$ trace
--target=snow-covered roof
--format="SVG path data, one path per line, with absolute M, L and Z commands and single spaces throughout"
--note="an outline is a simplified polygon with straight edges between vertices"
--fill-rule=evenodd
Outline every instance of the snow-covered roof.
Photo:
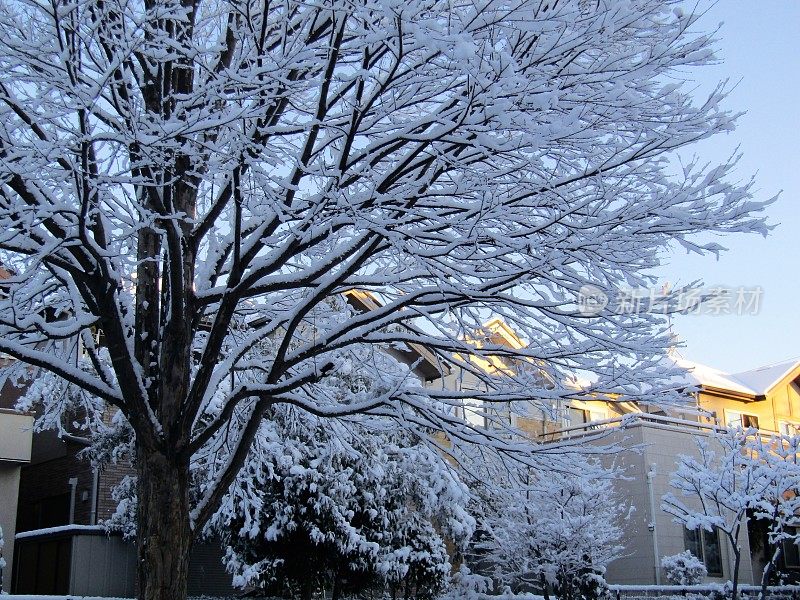
M 735 379 L 756 390 L 761 394 L 765 394 L 800 365 L 800 360 L 795 359 L 793 360 L 766 366 L 732 375 Z
M 665 361 L 665 367 L 686 369 L 685 373 L 673 377 L 672 381 L 677 385 L 708 387 L 751 396 L 763 396 L 800 365 L 800 359 L 793 360 L 765 366 L 748 371 L 733 374 L 705 365 L 688 360 L 676 353 L 671 353 Z
M 26 531 L 16 533 L 15 538 L 17 540 L 26 538 L 70 533 L 75 534 L 107 534 L 106 529 L 101 525 L 90 525 L 71 524 L 65 525 Z

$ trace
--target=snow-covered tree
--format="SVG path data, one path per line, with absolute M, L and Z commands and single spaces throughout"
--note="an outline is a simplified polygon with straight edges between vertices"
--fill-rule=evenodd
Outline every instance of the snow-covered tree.
M 440 454 L 400 432 L 387 432 L 380 422 L 369 424 L 325 421 L 289 410 L 276 413 L 263 427 L 253 450 L 262 458 L 247 462 L 222 510 L 216 515 L 213 527 L 221 535 L 227 547 L 228 566 L 234 573 L 236 586 L 258 586 L 268 592 L 287 593 L 308 598 L 319 588 L 327 589 L 333 598 L 374 587 L 416 598 L 435 597 L 444 587 L 452 570 L 447 545 L 456 553 L 468 540 L 474 528 L 474 520 L 465 509 L 470 495 Z
M 701 584 L 707 575 L 707 569 L 703 561 L 693 554 L 688 549 L 671 556 L 665 556 L 661 558 L 661 566 L 665 573 L 667 581 L 671 584 L 684 586 Z
M 506 455 L 526 455 L 532 448 L 503 433 L 478 429 L 460 419 L 462 404 L 529 399 L 538 379 L 519 367 L 514 378 L 483 371 L 470 356 L 505 355 L 510 363 L 592 373 L 602 391 L 635 394 L 655 375 L 658 356 L 667 344 L 661 316 L 600 305 L 590 314 L 578 310 L 586 290 L 613 298 L 621 286 L 649 284 L 649 274 L 673 243 L 703 254 L 720 250 L 698 233 L 765 230 L 749 186 L 728 180 L 735 162 L 705 166 L 694 160 L 676 173 L 673 152 L 732 126 L 735 117 L 722 108 L 724 85 L 696 103 L 681 82 L 693 68 L 713 61 L 710 36 L 698 30 L 697 17 L 664 0 L 541 3 L 537 0 L 454 2 L 447 0 L 264 2 L 249 0 L 92 0 L 62 1 L 4 0 L 0 1 L 0 262 L 9 273 L 0 293 L 0 351 L 19 360 L 7 375 L 16 381 L 30 377 L 30 365 L 55 376 L 72 391 L 42 400 L 41 415 L 64 420 L 62 397 L 78 403 L 83 419 L 107 414 L 98 401 L 118 409 L 135 434 L 139 596 L 148 600 L 184 598 L 191 541 L 215 513 L 246 460 L 268 410 L 284 403 L 332 419 L 357 413 L 385 416 L 420 432 L 443 429 L 453 454 L 465 442 L 487 443 Z M 368 394 L 342 394 L 325 381 L 353 360 L 375 370 L 369 347 L 421 344 L 469 370 L 480 384 L 460 391 L 414 384 L 407 372 Z M 511 323 L 526 343 L 516 349 L 469 337 L 491 312 Z M 373 291 L 379 299 L 368 312 L 330 305 L 352 287 Z M 209 466 L 195 496 L 190 473 L 198 460 Z M 535 394 L 547 401 L 576 393 L 556 385 Z
M 757 500 L 752 508 L 752 517 L 765 521 L 767 532 L 767 540 L 773 547 L 762 575 L 761 598 L 766 597 L 766 589 L 776 570 L 783 551 L 784 543 L 800 543 L 800 476 L 800 437 L 782 434 L 769 438 L 759 437 L 755 442 L 754 454 L 758 461 L 759 474 L 763 481 L 764 491 L 762 497 Z
M 670 483 L 686 498 L 685 502 L 670 494 L 664 497 L 663 508 L 689 529 L 701 528 L 709 532 L 718 531 L 724 535 L 734 555 L 733 592 L 735 597 L 738 584 L 738 571 L 741 555 L 740 541 L 751 519 L 759 519 L 766 523 L 767 541 L 774 547 L 762 575 L 762 597 L 778 564 L 784 542 L 797 543 L 800 538 L 798 531 L 800 508 L 800 465 L 798 461 L 800 437 L 785 435 L 764 436 L 755 429 L 737 428 L 716 433 L 707 440 L 698 439 L 699 458 L 683 456 Z
M 698 456 L 681 455 L 670 481 L 671 487 L 680 492 L 681 498 L 670 492 L 662 498 L 662 509 L 672 515 L 675 521 L 690 530 L 702 530 L 714 535 L 720 534 L 727 543 L 733 555 L 732 578 L 732 598 L 737 598 L 743 538 L 747 535 L 747 525 L 750 512 L 766 497 L 770 483 L 765 476 L 758 452 L 760 443 L 758 430 L 751 428 L 735 428 L 716 432 L 707 438 L 697 437 Z
M 617 472 L 603 468 L 594 461 L 574 457 L 569 471 L 527 473 L 523 481 L 509 485 L 504 496 L 496 497 L 489 507 L 485 525 L 489 538 L 480 543 L 482 559 L 494 565 L 494 576 L 499 582 L 516 588 L 532 586 L 546 590 L 550 585 L 559 599 L 568 600 L 598 598 L 605 587 L 604 576 L 607 565 L 622 554 L 622 522 L 629 509 L 612 487 Z

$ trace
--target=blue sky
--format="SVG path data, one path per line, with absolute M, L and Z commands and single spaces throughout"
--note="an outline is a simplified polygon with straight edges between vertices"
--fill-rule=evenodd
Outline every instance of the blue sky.
M 738 84 L 728 98 L 727 108 L 747 111 L 733 133 L 719 135 L 696 146 L 693 151 L 704 161 L 722 161 L 739 146 L 743 155 L 736 175 L 743 180 L 756 175 L 757 199 L 766 199 L 780 191 L 780 198 L 768 210 L 769 219 L 776 227 L 767 239 L 757 235 L 727 236 L 716 241 L 730 249 L 719 258 L 688 256 L 682 252 L 673 253 L 661 274 L 665 281 L 685 283 L 700 278 L 708 285 L 760 287 L 762 291 L 757 315 L 689 315 L 673 317 L 673 330 L 685 343 L 681 352 L 686 358 L 725 370 L 735 372 L 800 356 L 800 207 L 800 50 L 800 2 L 793 0 L 763 0 L 757 3 L 741 0 L 719 0 L 697 25 L 706 31 L 722 23 L 717 46 L 721 64 L 698 69 L 691 75 L 703 90 L 724 78 Z

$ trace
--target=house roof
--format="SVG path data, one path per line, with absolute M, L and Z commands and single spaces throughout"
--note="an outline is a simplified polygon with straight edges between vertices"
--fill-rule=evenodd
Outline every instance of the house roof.
M 388 349 L 389 353 L 408 365 L 416 364 L 415 370 L 426 380 L 431 380 L 439 378 L 450 373 L 450 366 L 429 349 L 419 343 L 407 342 L 403 344 L 393 346 Z M 375 294 L 363 290 L 353 289 L 345 292 L 344 296 L 347 302 L 358 311 L 366 312 L 380 308 L 382 304 Z M 405 324 L 406 328 L 413 331 L 413 326 Z
M 765 366 L 732 375 L 732 377 L 757 391 L 761 394 L 765 394 L 786 377 L 800 365 L 800 359 L 793 360 Z
M 761 367 L 752 370 L 736 373 L 728 373 L 721 370 L 688 360 L 673 351 L 666 360 L 666 367 L 686 369 L 684 373 L 673 377 L 672 381 L 677 385 L 694 386 L 714 389 L 757 398 L 765 396 L 770 390 L 786 378 L 791 372 L 800 367 L 800 358 Z
M 525 347 L 526 345 L 513 328 L 508 325 L 505 321 L 498 317 L 495 317 L 483 325 L 483 329 L 487 332 L 491 334 L 490 340 L 495 343 L 515 349 L 520 349 Z

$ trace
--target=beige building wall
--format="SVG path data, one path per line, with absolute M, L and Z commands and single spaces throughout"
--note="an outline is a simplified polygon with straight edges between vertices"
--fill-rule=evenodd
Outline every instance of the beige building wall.
M 0 409 L 0 461 L 20 463 L 26 463 L 30 461 L 31 453 L 33 419 L 30 415 L 22 414 L 12 410 Z
M 608 582 L 623 584 L 646 584 L 667 583 L 660 565 L 661 558 L 685 551 L 684 527 L 661 508 L 662 496 L 674 491 L 668 483 L 682 453 L 698 455 L 697 436 L 707 436 L 714 424 L 725 426 L 737 415 L 752 415 L 758 417 L 758 426 L 764 432 L 800 432 L 800 362 L 793 370 L 783 375 L 780 381 L 764 382 L 756 370 L 753 390 L 763 386 L 768 388 L 761 394 L 716 388 L 704 383 L 695 398 L 688 397 L 686 410 L 666 409 L 672 419 L 656 406 L 656 412 L 666 418 L 634 420 L 624 429 L 605 430 L 598 444 L 615 440 L 627 448 L 609 459 L 624 468 L 627 479 L 617 483 L 619 497 L 632 504 L 634 510 L 624 524 L 626 550 L 625 555 L 610 565 L 607 575 Z M 493 412 L 535 440 L 553 442 L 564 436 L 598 437 L 599 429 L 619 425 L 622 416 L 652 409 L 627 401 L 613 402 L 600 399 L 563 401 L 549 413 L 533 400 L 527 407 L 518 404 L 519 412 L 511 412 L 500 404 L 464 411 L 463 417 L 479 426 L 487 425 L 481 412 Z M 426 386 L 464 391 L 481 391 L 485 385 L 472 374 L 454 366 L 445 376 L 425 379 Z M 743 585 L 760 583 L 761 573 L 753 570 L 747 528 L 744 526 L 739 543 L 742 553 L 738 579 Z M 524 344 L 502 321 L 494 320 L 485 325 L 486 340 L 518 349 Z M 729 542 L 720 534 L 722 576 L 708 577 L 709 581 L 723 582 L 732 579 L 734 557 Z M 501 358 L 469 359 L 474 366 L 488 373 L 501 373 L 514 367 Z M 572 422 L 583 412 L 584 422 Z M 687 505 L 692 499 L 681 498 Z M 698 413 L 698 408 L 712 415 Z
M 600 444 L 619 443 L 629 449 L 605 459 L 623 468 L 627 480 L 616 483 L 617 497 L 633 506 L 634 510 L 623 524 L 625 552 L 623 556 L 610 564 L 606 578 L 611 584 L 667 584 L 660 562 L 662 557 L 685 551 L 684 525 L 674 522 L 674 517 L 661 508 L 661 499 L 665 494 L 676 491 L 668 484 L 672 474 L 676 469 L 680 454 L 698 455 L 696 438 L 708 436 L 708 430 L 640 421 L 622 430 L 616 429 L 596 439 L 594 443 Z M 741 584 L 757 584 L 760 580 L 760 573 L 753 573 L 746 527 L 739 540 L 742 550 L 739 578 Z M 733 557 L 729 543 L 720 535 L 723 576 L 707 578 L 711 582 L 722 582 L 732 579 Z M 677 494 L 689 506 L 692 502 L 691 498 L 684 498 Z
M 0 408 L 0 524 L 2 528 L 5 544 L 2 551 L 6 564 L 0 583 L 0 589 L 6 592 L 10 592 L 12 565 L 14 553 L 14 537 L 16 533 L 16 520 L 18 504 L 18 496 L 21 466 L 30 461 L 33 418 L 31 416 Z

